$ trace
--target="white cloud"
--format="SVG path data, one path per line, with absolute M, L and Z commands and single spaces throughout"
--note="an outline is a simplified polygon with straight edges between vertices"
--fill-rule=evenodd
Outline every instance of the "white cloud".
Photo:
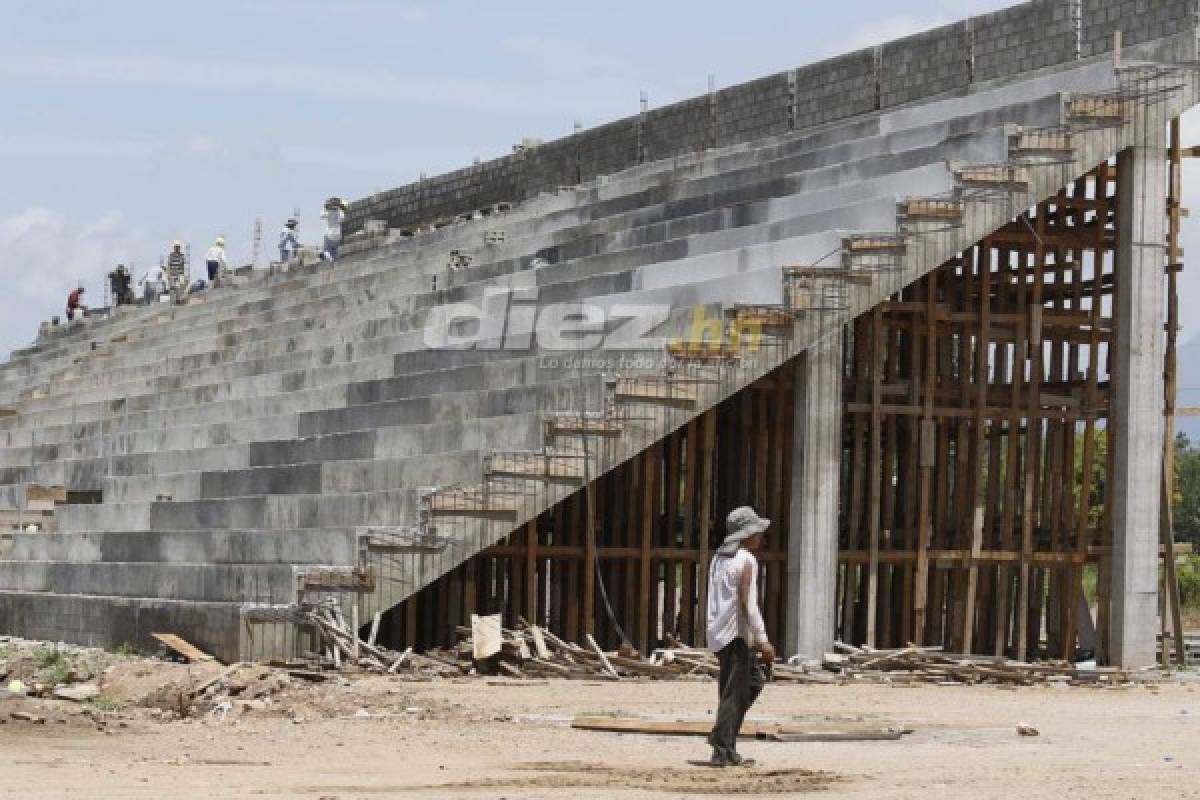
M 120 230 L 123 220 L 123 215 L 115 210 L 107 213 L 99 219 L 81 228 L 76 238 L 81 241 L 86 241 L 115 233 Z
M 80 282 L 86 287 L 89 305 L 101 305 L 104 297 L 104 278 L 108 271 L 145 241 L 145 232 L 125 228 L 122 213 L 112 210 L 80 224 L 56 210 L 34 206 L 0 219 L 0 281 L 5 287 L 5 314 L 0 317 L 0 352 L 33 341 L 41 321 L 63 313 L 67 292 Z
M 41 228 L 57 229 L 61 223 L 61 218 L 50 210 L 40 207 L 31 207 L 17 214 L 4 219 L 0 219 L 0 247 L 6 248 L 13 246 L 25 237 Z
M 953 20 L 949 16 L 938 15 L 926 17 L 919 17 L 901 14 L 876 20 L 855 30 L 848 38 L 830 52 L 834 53 L 849 52 L 885 43 L 947 24 Z
M 200 134 L 196 134 L 189 137 L 184 144 L 184 149 L 192 153 L 206 155 L 218 153 L 223 149 L 220 141 L 216 137 Z
M 585 43 L 537 34 L 523 34 L 505 39 L 500 42 L 500 48 L 507 52 L 527 59 L 550 74 L 591 74 L 597 71 L 604 71 L 610 74 L 623 71 L 627 61 L 602 52 Z
M 15 157 L 38 157 L 104 159 L 143 159 L 153 156 L 161 146 L 149 140 L 104 139 L 47 133 L 37 135 L 0 132 L 0 156 Z
M 0 79 L 119 85 L 144 87 L 274 93 L 391 104 L 414 103 L 487 110 L 510 110 L 517 104 L 533 100 L 539 87 L 503 81 L 402 75 L 382 70 L 363 71 L 352 69 L 294 64 L 191 60 L 145 54 L 95 55 L 6 50 L 0 56 Z

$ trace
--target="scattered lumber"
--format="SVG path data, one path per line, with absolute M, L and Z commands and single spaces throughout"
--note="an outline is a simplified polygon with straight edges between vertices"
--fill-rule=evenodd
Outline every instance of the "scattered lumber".
M 886 650 L 857 647 L 837 641 L 834 653 L 825 654 L 822 665 L 825 670 L 849 681 L 873 682 L 892 682 L 903 681 L 942 684 L 952 683 L 971 684 L 983 683 L 1024 686 L 1058 683 L 1072 685 L 1115 685 L 1128 683 L 1135 678 L 1131 673 L 1118 669 L 1078 665 L 1063 661 L 1023 662 L 1000 657 L 945 653 L 941 647 L 919 647 L 911 645 L 905 648 Z
M 168 648 L 192 663 L 215 661 L 216 659 L 175 634 L 151 633 L 152 637 Z
M 784 742 L 851 741 L 872 741 L 897 740 L 912 729 L 865 725 L 828 724 L 824 725 L 747 721 L 742 727 L 739 737 Z M 656 735 L 705 736 L 711 732 L 713 722 L 704 720 L 684 721 L 658 720 L 624 717 L 592 716 L 578 716 L 571 722 L 574 729 L 607 732 Z
M 675 680 L 702 680 L 719 676 L 719 666 L 715 656 L 707 650 L 685 646 L 672 639 L 667 640 L 671 646 L 655 650 L 649 658 L 644 658 L 628 645 L 613 652 L 604 651 L 591 635 L 585 634 L 581 644 L 568 643 L 548 630 L 519 619 L 517 629 L 504 628 L 497 622 L 483 623 L 491 618 L 479 618 L 470 625 L 456 628 L 459 644 L 450 651 L 435 651 L 426 654 L 448 664 L 458 664 L 463 674 L 499 675 L 514 678 L 555 678 L 614 681 L 628 679 Z M 772 669 L 774 680 L 797 682 L 836 683 L 836 677 L 820 672 L 809 674 L 799 667 L 777 664 Z M 481 650 L 476 637 L 491 638 L 498 634 L 500 638 Z M 488 657 L 478 658 L 480 652 L 492 653 Z

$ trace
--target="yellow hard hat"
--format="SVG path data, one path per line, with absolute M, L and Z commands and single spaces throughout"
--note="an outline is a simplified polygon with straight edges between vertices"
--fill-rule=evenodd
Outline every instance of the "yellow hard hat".
M 220 246 L 224 246 L 225 244 L 225 240 L 223 236 L 219 236 L 216 240 L 216 245 Z

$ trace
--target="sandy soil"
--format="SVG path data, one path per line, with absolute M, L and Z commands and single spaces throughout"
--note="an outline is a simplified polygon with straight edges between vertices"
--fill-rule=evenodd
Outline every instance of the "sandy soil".
M 669 798 L 743 796 L 818 796 L 824 798 L 1150 798 L 1200 797 L 1200 712 L 1200 686 L 1184 680 L 1159 686 L 1118 689 L 840 686 L 805 687 L 770 685 L 752 716 L 772 720 L 854 721 L 911 726 L 915 731 L 898 742 L 804 743 L 745 742 L 741 750 L 760 764 L 751 769 L 721 771 L 689 767 L 686 760 L 708 755 L 699 739 L 584 732 L 568 728 L 574 714 L 625 714 L 664 718 L 709 719 L 715 687 L 710 682 L 612 684 L 565 682 L 511 686 L 481 678 L 417 683 L 381 676 L 319 684 L 295 683 L 276 694 L 180 720 L 171 712 L 133 708 L 104 712 L 80 704 L 10 697 L 0 702 L 0 798 L 298 798 L 350 800 L 357 798 Z M 12 719 L 12 709 L 36 709 L 46 721 L 39 725 Z M 1022 721 L 1040 729 L 1038 737 L 1018 737 L 1015 728 Z M 112 688 L 128 676 L 113 674 Z

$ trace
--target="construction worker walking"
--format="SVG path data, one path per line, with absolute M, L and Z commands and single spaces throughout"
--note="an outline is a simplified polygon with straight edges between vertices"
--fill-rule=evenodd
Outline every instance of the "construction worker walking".
M 339 198 L 335 196 L 326 201 L 321 217 L 325 222 L 326 228 L 321 256 L 322 260 L 332 261 L 336 259 L 342 236 L 342 225 L 347 205 Z
M 292 218 L 287 221 L 284 228 L 281 232 L 278 246 L 280 255 L 280 262 L 287 263 L 299 250 L 300 245 L 297 236 L 298 221 L 294 218 Z
M 220 275 L 227 269 L 227 264 L 225 252 L 225 240 L 223 236 L 218 236 L 213 244 L 207 251 L 205 256 L 209 285 L 216 286 Z
M 707 741 L 712 747 L 711 765 L 721 767 L 736 766 L 749 763 L 737 753 L 736 742 L 746 714 L 758 697 L 766 681 L 766 676 L 755 655 L 768 665 L 775 660 L 775 652 L 768 638 L 758 603 L 758 562 L 754 555 L 761 545 L 770 520 L 760 518 L 751 507 L 739 507 L 729 514 L 726 522 L 727 534 L 710 564 L 706 629 L 708 645 L 717 656 L 719 663 L 719 703 L 715 723 Z

